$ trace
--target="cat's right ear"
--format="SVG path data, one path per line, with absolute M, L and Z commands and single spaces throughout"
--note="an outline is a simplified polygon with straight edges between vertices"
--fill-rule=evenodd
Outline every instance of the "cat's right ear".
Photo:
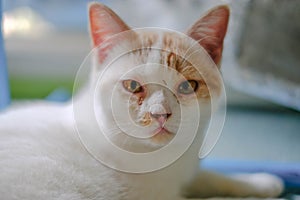
M 187 35 L 197 41 L 208 53 L 214 62 L 219 66 L 222 55 L 224 37 L 225 37 L 226 33 L 230 14 L 229 7 L 225 5 L 221 5 L 210 10 L 201 18 L 187 31 Z
M 126 31 L 131 29 L 120 19 L 120 17 L 116 14 L 109 8 L 104 5 L 97 2 L 93 2 L 89 4 L 89 25 L 91 37 L 93 44 L 94 48 L 98 46 L 104 41 L 110 37 L 121 32 Z M 100 61 L 104 59 L 106 52 L 99 52 L 100 54 Z M 107 49 L 105 50 L 109 50 L 109 48 Z

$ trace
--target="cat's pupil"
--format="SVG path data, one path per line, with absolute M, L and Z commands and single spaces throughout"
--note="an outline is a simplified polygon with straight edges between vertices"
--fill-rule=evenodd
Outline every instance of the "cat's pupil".
M 178 88 L 178 92 L 182 94 L 190 94 L 196 91 L 198 87 L 198 82 L 194 80 L 187 80 L 189 81 L 185 81 L 180 84 Z
M 135 90 L 137 86 L 137 82 L 135 81 L 131 81 L 131 85 L 130 86 L 132 90 Z
M 187 81 L 185 82 L 184 82 L 182 86 L 183 88 L 183 90 L 188 90 L 190 86 L 189 82 Z

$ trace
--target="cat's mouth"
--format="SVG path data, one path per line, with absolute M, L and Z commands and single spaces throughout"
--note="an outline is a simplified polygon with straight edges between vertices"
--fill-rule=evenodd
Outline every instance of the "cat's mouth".
M 161 127 L 157 128 L 154 132 L 154 136 L 158 134 L 163 134 L 161 135 L 166 134 L 172 134 L 167 128 L 163 127 Z
M 163 127 L 161 127 L 157 128 L 154 132 L 154 134 L 151 138 L 151 141 L 159 145 L 163 145 L 162 146 L 167 144 L 174 138 L 175 134 L 169 131 L 167 128 Z

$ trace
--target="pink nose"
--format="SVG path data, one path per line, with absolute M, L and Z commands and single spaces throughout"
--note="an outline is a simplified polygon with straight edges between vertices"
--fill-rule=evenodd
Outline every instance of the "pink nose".
M 167 119 L 171 116 L 171 113 L 156 114 L 150 113 L 151 117 L 157 120 L 160 124 L 161 125 L 163 125 Z

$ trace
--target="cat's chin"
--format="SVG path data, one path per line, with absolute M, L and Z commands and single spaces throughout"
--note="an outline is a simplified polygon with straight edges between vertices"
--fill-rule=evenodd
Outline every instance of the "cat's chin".
M 158 147 L 162 147 L 166 145 L 174 138 L 175 134 L 171 132 L 164 128 L 160 128 L 156 130 L 155 135 L 150 138 L 151 142 L 153 145 L 154 146 Z

